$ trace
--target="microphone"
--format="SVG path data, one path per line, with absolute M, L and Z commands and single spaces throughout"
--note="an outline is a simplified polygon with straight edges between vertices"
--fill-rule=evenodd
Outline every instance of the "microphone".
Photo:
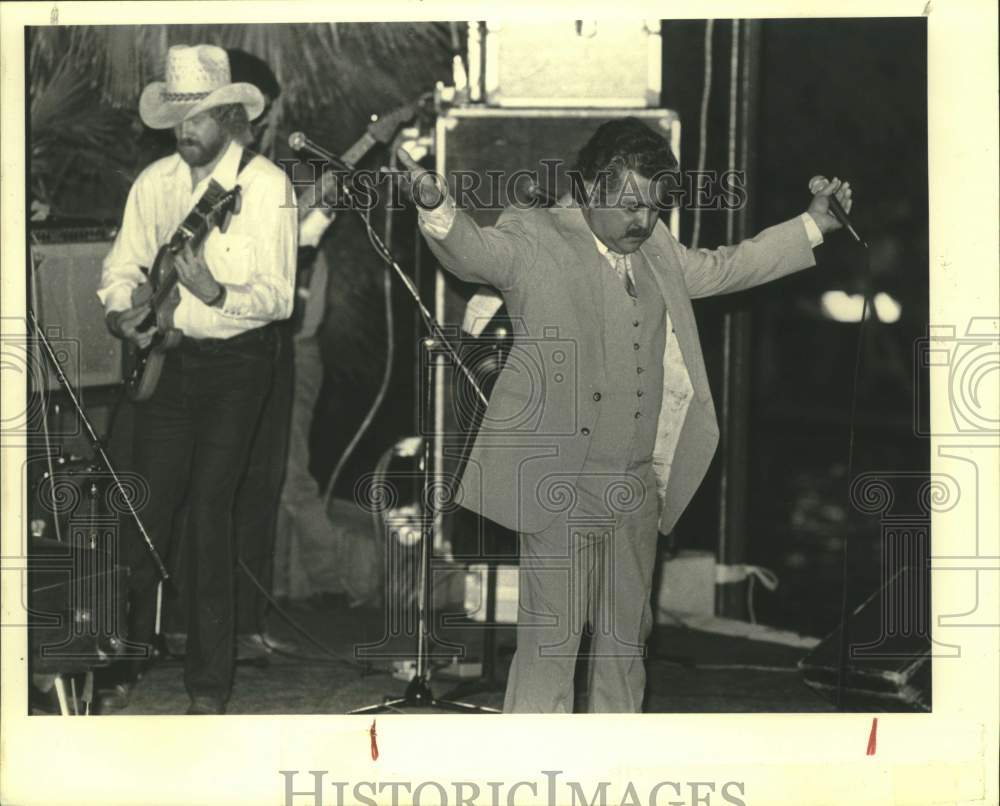
M 869 244 L 862 238 L 851 222 L 845 210 L 835 195 L 828 196 L 829 210 L 844 228 L 854 239 L 859 244 L 867 249 Z M 813 189 L 816 179 L 809 182 L 810 192 L 814 192 Z
M 533 181 L 528 185 L 527 192 L 531 198 L 545 206 L 553 206 L 557 200 L 555 196 L 542 187 L 536 182 Z
M 352 166 L 345 162 L 342 158 L 313 142 L 302 131 L 292 132 L 288 139 L 288 143 L 291 148 L 296 151 L 300 151 L 304 150 L 319 156 L 339 168 L 350 170 L 354 170 Z

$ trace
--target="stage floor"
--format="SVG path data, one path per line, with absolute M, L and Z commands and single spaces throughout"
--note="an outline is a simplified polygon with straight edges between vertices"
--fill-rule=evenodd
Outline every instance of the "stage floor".
M 381 610 L 351 609 L 334 600 L 325 598 L 288 605 L 288 610 L 337 660 L 302 638 L 277 615 L 270 615 L 268 629 L 274 637 L 297 644 L 296 654 L 273 653 L 268 664 L 239 663 L 227 714 L 339 714 L 403 694 L 407 682 L 393 677 L 394 662 L 413 658 L 414 639 L 403 633 L 385 641 L 378 649 L 382 656 L 364 663 L 354 660 L 357 645 L 379 641 L 386 632 Z M 835 708 L 805 685 L 795 664 L 808 650 L 674 626 L 657 626 L 651 640 L 647 665 L 648 684 L 645 708 L 646 713 L 807 712 L 832 712 Z M 177 658 L 163 658 L 137 684 L 125 715 L 183 714 L 189 702 L 182 681 L 183 663 Z M 503 699 L 502 687 L 513 650 L 513 627 L 502 627 L 495 632 L 498 647 L 495 677 L 499 685 L 459 696 L 465 702 L 499 708 Z M 466 647 L 466 658 L 480 660 L 484 629 L 467 624 L 439 628 L 439 640 Z M 460 685 L 468 686 L 470 681 L 445 674 L 452 650 L 441 650 L 432 664 L 431 688 L 437 697 L 447 698 Z

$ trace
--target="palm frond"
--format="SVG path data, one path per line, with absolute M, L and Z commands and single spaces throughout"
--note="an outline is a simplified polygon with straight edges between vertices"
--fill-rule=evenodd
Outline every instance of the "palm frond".
M 33 196 L 59 212 L 67 207 L 62 191 L 67 185 L 91 182 L 121 185 L 132 180 L 132 169 L 128 138 L 123 136 L 128 128 L 128 118 L 103 105 L 96 89 L 77 69 L 68 56 L 64 56 L 47 77 L 38 81 L 30 98 L 30 116 L 31 138 L 30 167 Z

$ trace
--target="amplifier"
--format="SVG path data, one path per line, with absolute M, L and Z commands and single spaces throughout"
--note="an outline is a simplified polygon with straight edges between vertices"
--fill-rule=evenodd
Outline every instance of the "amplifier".
M 33 673 L 65 674 L 86 671 L 107 665 L 125 652 L 127 568 L 115 562 L 114 533 L 102 528 L 96 537 L 90 527 L 71 531 L 66 542 L 32 537 L 28 550 L 29 608 L 28 619 Z
M 67 233 L 58 231 L 45 231 L 48 242 L 32 245 L 37 296 L 36 314 L 47 336 L 51 339 L 66 375 L 74 389 L 117 384 L 122 380 L 122 343 L 110 334 L 106 327 L 103 307 L 96 296 L 103 260 L 112 246 L 109 240 L 62 241 Z M 60 389 L 56 374 L 40 350 L 36 350 L 35 358 L 47 371 L 36 375 L 45 380 L 47 390 Z M 39 240 L 37 231 L 32 237 Z
M 606 18 L 599 20 L 562 20 L 527 22 L 487 20 L 484 29 L 476 28 L 480 41 L 473 35 L 469 46 L 470 80 L 476 84 L 475 69 L 481 65 L 485 98 L 488 105 L 514 107 L 655 107 L 661 103 L 661 55 L 660 20 Z
M 464 202 L 463 207 L 481 225 L 493 225 L 507 203 L 526 200 L 525 192 L 533 180 L 549 196 L 557 198 L 571 190 L 568 171 L 575 163 L 578 152 L 602 123 L 629 116 L 636 117 L 668 141 L 675 156 L 680 160 L 680 121 L 676 112 L 668 109 L 594 108 L 502 109 L 480 106 L 452 107 L 439 117 L 435 134 L 436 170 L 448 178 L 455 198 Z M 676 238 L 679 212 L 675 209 L 670 212 L 669 223 Z M 455 186 L 460 178 L 455 172 L 462 172 L 462 188 Z M 473 184 L 471 174 L 478 176 L 479 181 Z

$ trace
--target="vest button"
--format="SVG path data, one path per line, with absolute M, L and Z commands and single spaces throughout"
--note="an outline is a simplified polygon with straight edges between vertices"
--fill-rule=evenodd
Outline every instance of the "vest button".
M 644 393 L 642 389 L 638 389 L 640 390 L 637 390 L 637 397 L 642 397 Z
M 580 433 L 584 436 L 588 436 L 590 433 L 590 429 L 586 427 L 582 427 Z
M 596 401 L 600 401 L 602 397 L 601 393 L 596 391 L 593 395 L 593 400 Z
M 640 344 L 635 342 L 633 346 L 635 351 L 638 351 L 640 348 Z
M 642 367 L 637 367 L 637 374 L 642 374 L 644 370 Z
M 633 323 L 634 327 L 639 327 L 640 323 L 639 320 L 634 320 Z
M 636 419 L 640 419 L 641 417 L 641 413 L 640 411 L 636 411 L 634 415 L 635 420 Z

